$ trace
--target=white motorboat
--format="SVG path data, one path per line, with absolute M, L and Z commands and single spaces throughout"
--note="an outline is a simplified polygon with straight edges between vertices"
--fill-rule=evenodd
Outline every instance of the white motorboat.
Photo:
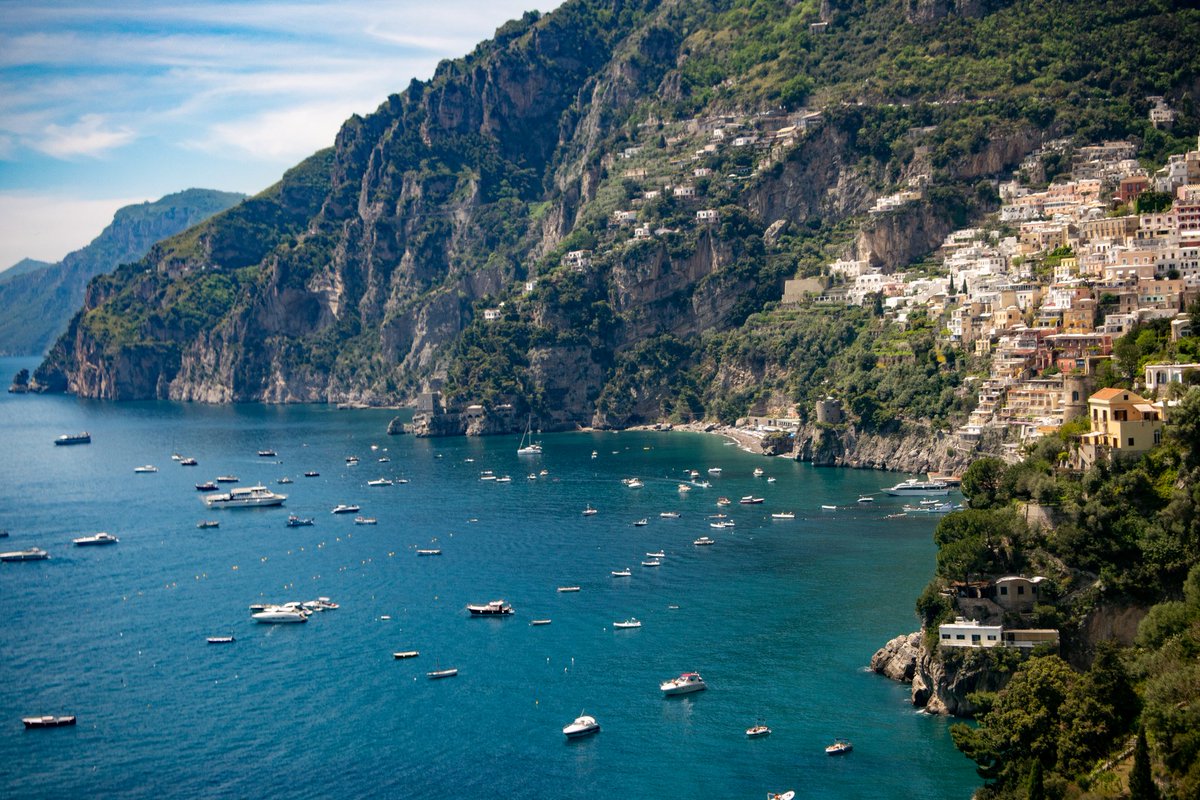
M 661 566 L 661 561 L 657 559 L 649 559 L 641 562 L 643 567 L 656 567 Z
M 633 629 L 642 627 L 642 622 L 634 618 L 630 618 L 624 621 L 614 621 L 612 624 L 614 629 Z
M 531 414 L 527 419 L 527 426 L 517 450 L 517 455 L 542 455 L 542 448 L 541 444 L 533 441 L 531 427 Z
M 37 547 L 31 547 L 24 550 L 0 553 L 0 562 L 19 562 L 26 561 L 45 560 L 49 558 L 49 554 L 45 551 Z
M 753 477 L 760 477 L 764 475 L 764 470 L 761 468 L 755 468 L 753 471 Z
M 579 592 L 582 588 L 579 586 L 561 586 L 557 588 L 557 592 L 564 593 L 568 593 Z
M 731 505 L 732 501 L 725 497 L 720 497 L 717 501 L 717 506 L 726 506 Z
M 764 502 L 764 498 L 758 497 L 754 497 L 749 495 L 741 498 L 739 501 L 740 504 L 761 504 Z
M 822 510 L 833 511 L 837 509 L 837 505 L 826 504 L 821 505 Z
M 686 672 L 676 678 L 663 682 L 660 686 L 661 691 L 668 696 L 685 694 L 703 690 L 708 688 L 701 676 L 695 672 Z
M 227 493 L 207 494 L 200 499 L 210 508 L 239 508 L 280 506 L 287 499 L 287 495 L 274 492 L 260 484 L 255 486 L 234 488 Z
M 446 669 L 438 669 L 433 671 L 427 672 L 427 678 L 432 679 L 439 679 L 457 676 L 458 672 L 458 668 L 450 668 Z
M 660 550 L 656 552 L 647 552 L 645 556 L 652 558 L 660 559 L 665 557 L 665 552 Z
M 767 483 L 772 483 L 776 482 L 776 478 L 773 476 L 771 476 L 767 478 Z
M 413 658 L 419 656 L 419 651 L 415 650 L 411 650 L 409 651 L 399 651 L 393 652 L 393 658 L 399 660 Z
M 251 615 L 256 622 L 266 624 L 307 623 L 309 614 L 300 608 L 273 606 Z
M 714 467 L 707 470 L 708 474 L 715 475 L 720 475 L 723 469 L 719 467 Z
M 503 616 L 510 615 L 514 613 L 512 606 L 503 600 L 494 600 L 484 604 L 471 604 L 467 605 L 467 609 L 472 616 Z
M 598 451 L 593 450 L 591 453 L 591 458 L 595 460 L 598 456 Z
M 417 549 L 417 556 L 434 556 L 443 554 L 441 549 Z
M 262 450 L 258 450 L 257 453 L 258 457 L 266 457 L 273 458 L 277 456 L 276 450 L 270 449 L 264 449 Z
M 669 519 L 676 519 L 680 517 L 680 512 L 669 511 L 667 512 L 660 512 L 660 518 Z
M 548 625 L 552 623 L 552 619 L 535 619 L 530 622 L 530 626 L 541 626 Z
M 636 527 L 643 527 L 648 525 L 648 518 L 643 518 L 636 521 L 632 524 Z
M 510 483 L 512 480 L 511 476 L 504 475 L 496 478 L 496 483 Z
M 628 568 L 621 570 L 616 570 L 610 572 L 613 577 L 631 577 L 631 570 Z
M 865 504 L 874 502 L 874 497 L 867 495 L 863 495 L 858 497 L 857 502 L 861 504 Z
M 76 725 L 76 716 L 72 715 L 59 716 L 49 715 L 22 718 L 22 722 L 25 728 L 29 729 L 59 727 Z
M 207 643 L 212 644 L 226 644 L 233 643 L 236 639 L 232 636 L 212 636 L 206 638 Z
M 902 496 L 917 495 L 934 496 L 947 495 L 950 489 L 949 484 L 943 481 L 923 481 L 913 478 L 884 489 L 888 494 L 894 496 Z
M 731 526 L 729 521 L 718 521 L 716 522 L 711 522 L 709 527 L 716 529 L 724 529 Z
M 287 476 L 279 478 L 276 482 L 278 484 L 289 484 L 293 483 L 293 479 Z
M 771 518 L 777 520 L 795 520 L 795 512 L 777 512 L 771 514 Z
M 392 486 L 393 482 L 386 478 L 377 478 L 379 479 L 368 480 L 366 485 L 373 487 L 388 486 Z
M 572 723 L 563 728 L 563 733 L 568 739 L 577 738 L 597 733 L 600 731 L 600 726 L 594 717 L 587 715 L 581 715 L 575 719 Z
M 492 470 L 485 470 L 480 472 L 480 481 L 494 481 L 498 479 Z
M 634 489 L 642 488 L 645 484 L 639 479 L 635 477 L 624 481 L 626 486 L 629 488 Z
M 768 735 L 772 732 L 771 729 L 760 720 L 759 720 L 757 724 L 747 729 L 746 734 L 747 737 L 754 738 Z
M 683 493 L 690 492 L 692 487 L 689 485 L 684 483 L 680 483 L 677 487 L 678 492 Z
M 767 800 L 794 800 L 795 796 L 795 790 L 789 790 L 782 793 L 768 793 Z
M 100 532 L 93 535 L 76 538 L 72 540 L 74 545 L 78 546 L 101 545 L 114 544 L 119 542 L 119 538 L 106 532 Z
M 140 466 L 134 468 L 134 473 L 142 474 L 153 473 L 159 472 L 156 466 L 147 464 Z
M 589 505 L 583 510 L 582 515 L 585 516 L 590 516 L 594 515 L 598 513 L 597 509 L 594 508 Z
M 210 529 L 219 528 L 220 524 L 218 520 L 203 520 L 198 522 L 196 527 L 199 529 Z
M 697 539 L 692 543 L 697 546 L 709 546 L 714 545 L 716 541 L 706 536 L 702 536 Z
M 354 521 L 356 525 L 377 525 L 377 518 L 371 517 L 357 516 Z
M 331 510 L 331 514 L 340 514 L 357 513 L 360 509 L 359 505 L 349 504 L 339 504 Z
M 853 748 L 852 743 L 847 740 L 839 738 L 832 744 L 824 748 L 827 755 L 842 755 L 850 753 Z

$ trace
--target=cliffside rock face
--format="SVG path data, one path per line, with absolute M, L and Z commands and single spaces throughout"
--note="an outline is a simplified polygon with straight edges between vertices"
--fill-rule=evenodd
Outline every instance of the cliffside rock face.
M 962 651 L 963 658 L 950 663 L 924 649 L 923 634 L 919 631 L 894 638 L 874 654 L 870 662 L 870 670 L 899 682 L 911 683 L 911 701 L 914 706 L 933 714 L 967 717 L 974 716 L 978 708 L 967 698 L 970 693 L 981 691 L 997 691 L 1007 684 L 1009 674 L 988 670 L 985 661 L 976 657 L 976 651 Z
M 933 429 L 926 425 L 911 422 L 903 424 L 898 432 L 885 434 L 866 433 L 851 425 L 839 429 L 810 425 L 797 432 L 794 454 L 797 460 L 810 462 L 817 466 L 836 466 L 918 473 L 933 471 L 959 475 L 977 454 L 960 447 L 952 433 Z
M 921 202 L 912 203 L 894 211 L 876 215 L 861 229 L 855 244 L 856 258 L 866 260 L 888 274 L 937 248 L 955 226 L 951 220 L 929 204 Z

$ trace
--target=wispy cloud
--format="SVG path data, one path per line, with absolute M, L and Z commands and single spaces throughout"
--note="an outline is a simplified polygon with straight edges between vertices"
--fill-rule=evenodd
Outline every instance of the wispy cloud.
M 86 114 L 74 124 L 64 126 L 53 124 L 47 126 L 42 136 L 32 145 L 37 149 L 55 158 L 67 159 L 79 157 L 96 157 L 133 142 L 137 134 L 131 129 L 124 126 L 111 126 L 101 114 Z

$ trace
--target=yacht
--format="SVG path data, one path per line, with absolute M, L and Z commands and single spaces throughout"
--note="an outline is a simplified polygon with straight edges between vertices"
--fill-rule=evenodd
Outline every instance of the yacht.
M 714 545 L 716 541 L 706 536 L 702 536 L 697 539 L 692 543 L 697 546 L 709 546 Z
M 256 622 L 266 624 L 307 623 L 309 614 L 298 608 L 292 608 L 280 606 L 273 606 L 251 615 Z
M 287 499 L 287 495 L 273 492 L 261 484 L 256 486 L 233 488 L 227 493 L 207 494 L 201 498 L 206 505 L 211 508 L 232 508 L 280 506 Z
M 542 444 L 532 441 L 531 424 L 531 415 L 527 422 L 527 427 L 517 450 L 517 455 L 542 455 Z
M 339 504 L 331 510 L 331 514 L 338 514 L 357 513 L 360 509 L 359 505 L 347 504 Z
M 851 752 L 853 748 L 852 743 L 844 739 L 839 738 L 832 744 L 825 748 L 825 752 L 829 755 L 842 755 Z
M 948 495 L 950 485 L 943 481 L 923 481 L 912 478 L 885 489 L 888 495 L 896 496 L 923 495 L 929 496 L 938 495 Z
M 575 719 L 572 723 L 563 728 L 564 735 L 569 739 L 577 738 L 597 733 L 600 731 L 600 726 L 594 717 L 587 715 L 581 715 Z
M 62 434 L 54 440 L 55 445 L 66 445 L 87 444 L 91 442 L 91 438 L 89 432 L 82 432 L 78 434 Z
M 631 570 L 628 568 L 621 570 L 617 570 L 611 571 L 612 577 L 631 577 Z
M 119 542 L 118 538 L 107 532 L 100 532 L 93 535 L 72 539 L 74 545 L 78 546 L 99 545 L 114 544 Z
M 393 482 L 386 478 L 380 478 L 378 479 L 368 480 L 367 485 L 372 487 L 387 486 L 392 486 Z
M 594 515 L 598 513 L 597 509 L 591 507 L 589 503 L 581 514 L 584 516 L 590 516 Z
M 514 613 L 512 606 L 503 600 L 494 600 L 484 604 L 468 604 L 467 609 L 472 616 L 501 616 L 510 615 Z
M 642 627 L 641 621 L 634 618 L 630 618 L 624 621 L 614 621 L 612 624 L 614 629 L 633 629 Z
M 141 474 L 154 473 L 158 472 L 158 467 L 149 464 L 140 466 L 134 468 L 134 473 Z
M 314 525 L 314 520 L 311 518 L 302 518 L 295 515 L 290 515 L 286 523 L 287 527 L 301 527 Z
M 33 547 L 23 550 L 0 553 L 0 562 L 18 562 L 25 561 L 44 560 L 49 558 L 49 554 L 45 551 L 37 547 Z
M 666 695 L 670 696 L 690 693 L 703 690 L 707 688 L 705 683 L 700 675 L 694 672 L 686 672 L 676 678 L 663 682 L 660 686 L 661 691 Z

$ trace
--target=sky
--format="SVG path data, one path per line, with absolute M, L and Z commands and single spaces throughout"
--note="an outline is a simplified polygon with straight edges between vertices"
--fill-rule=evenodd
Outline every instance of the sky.
M 255 194 L 276 182 L 285 170 L 318 149 L 332 144 L 338 128 L 352 113 L 368 114 L 415 78 L 428 79 L 441 59 L 463 56 L 505 22 L 530 9 L 551 10 L 561 0 L 185 0 L 177 3 L 158 0 L 0 0 L 0 271 L 27 257 L 54 262 L 96 237 L 119 207 L 195 187 Z

